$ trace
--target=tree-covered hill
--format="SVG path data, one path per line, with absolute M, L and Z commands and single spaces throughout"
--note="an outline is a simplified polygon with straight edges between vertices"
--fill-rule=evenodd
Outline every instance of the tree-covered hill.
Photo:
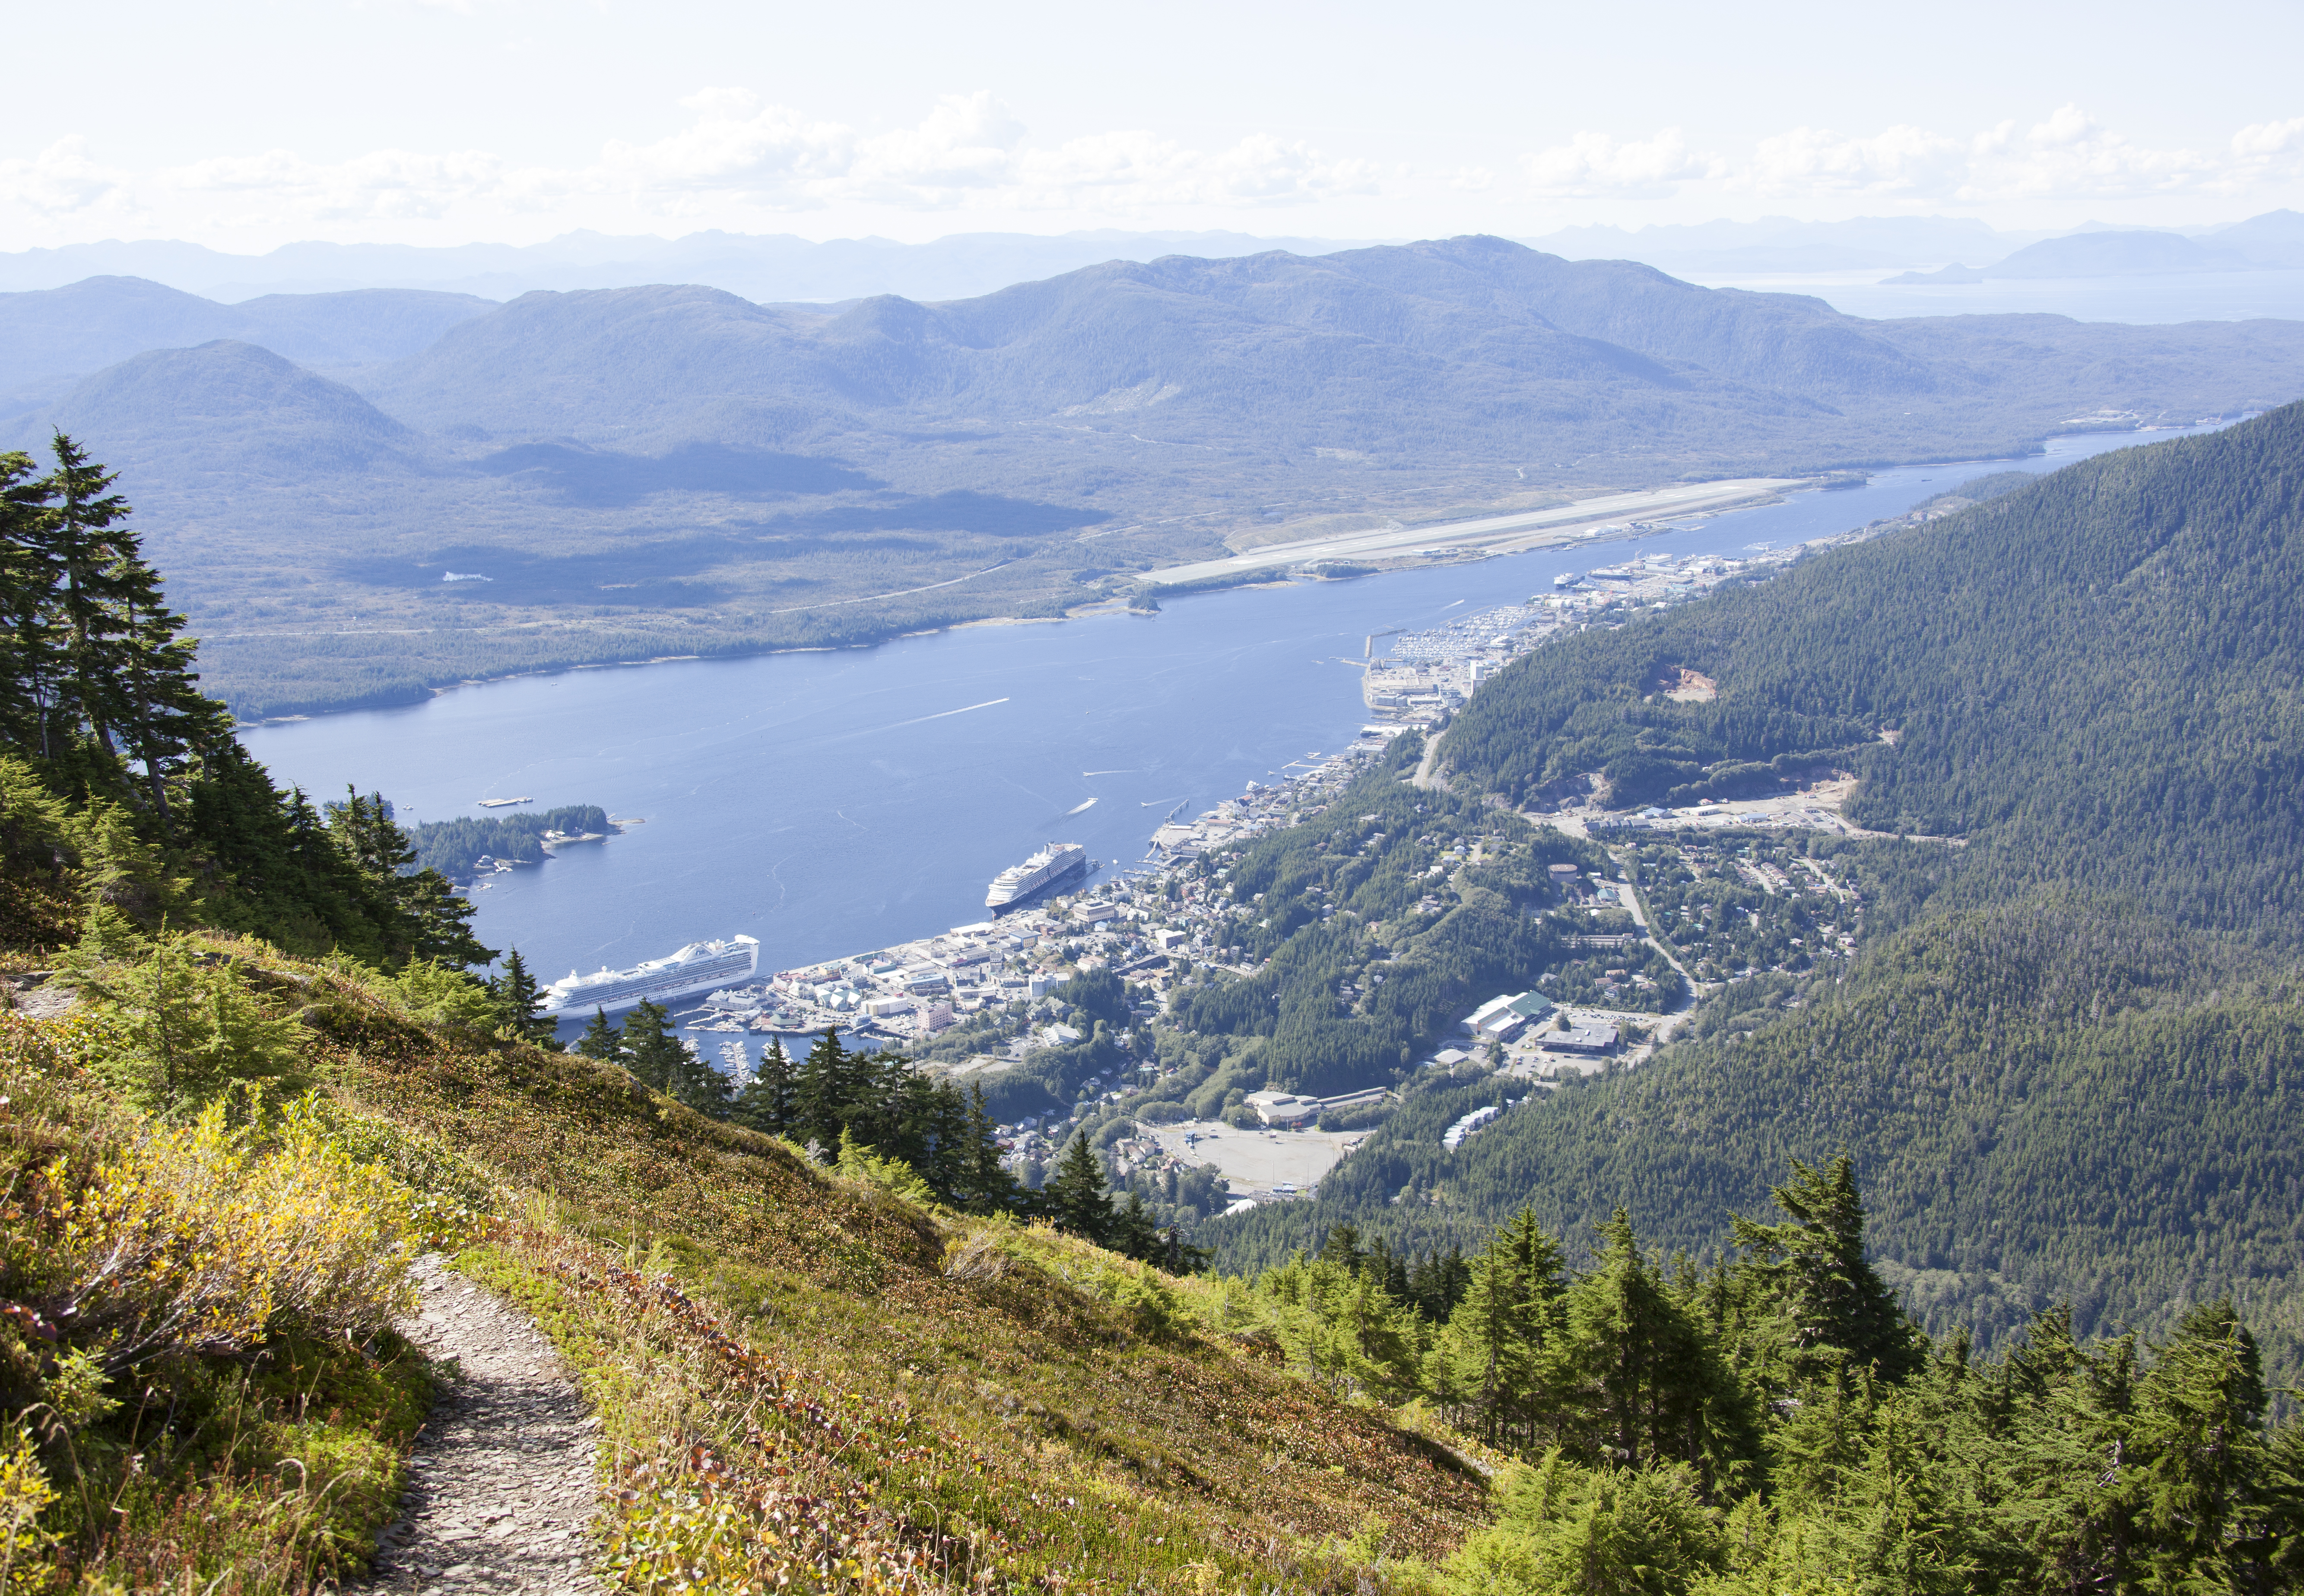
M 2291 406 L 2223 432 L 2099 456 L 1944 521 L 1800 563 L 1773 581 L 1541 649 L 1485 686 L 1444 738 L 1441 756 L 1463 781 L 1537 803 L 1597 772 L 1620 804 L 1732 796 L 1789 768 L 1840 764 L 1864 777 L 1849 817 L 1875 830 L 1969 837 L 1962 874 L 1986 896 L 2025 882 L 2066 882 L 2126 895 L 2183 920 L 2291 939 L 2304 932 L 2304 716 L 2293 688 L 2304 662 L 2304 407 Z M 1676 666 L 1698 671 L 1719 685 L 1710 702 L 1676 703 L 1656 691 Z
M 1706 996 L 1680 1040 L 1639 1065 L 1555 1090 L 1492 1080 L 1415 1096 L 1303 1204 L 1268 1208 L 1205 1231 L 1224 1265 L 1275 1262 L 1343 1220 L 1405 1250 L 1468 1244 L 1525 1204 L 1572 1237 L 1620 1204 L 1661 1245 L 1706 1250 L 1718 1210 L 1757 1211 L 1782 1160 L 1849 1152 L 1870 1197 L 1880 1266 L 1934 1331 L 1966 1325 L 1991 1346 L 2045 1305 L 2065 1301 L 2084 1334 L 2171 1326 L 2190 1307 L 2227 1291 L 2251 1304 L 2283 1378 L 2304 1363 L 2304 1164 L 2291 1126 L 2304 1076 L 2304 727 L 2293 686 L 2304 660 L 2304 408 L 2291 407 L 2219 434 L 2099 457 L 1936 522 L 1802 560 L 1769 582 L 1547 646 L 1485 685 L 1440 744 L 1458 802 L 1501 795 L 1537 812 L 1597 775 L 1622 802 L 1731 796 L 1788 774 L 1839 766 L 1862 777 L 1846 811 L 1867 826 L 1945 841 L 1794 841 L 1861 893 L 1866 939 L 1851 968 L 1797 955 Z M 1453 1152 L 1440 1132 L 1477 1103 L 1520 1101 Z M 1675 702 L 1658 691 L 1685 667 L 1717 683 L 1710 701 Z M 1619 854 L 1637 877 L 1655 868 L 1643 851 Z
M 1571 1235 L 1621 1204 L 1657 1245 L 1701 1252 L 1715 1245 L 1720 1211 L 1757 1212 L 1784 1159 L 1851 1150 L 1865 1177 L 1876 1256 L 1932 1332 L 1968 1326 L 1989 1347 L 2056 1300 L 2069 1299 L 2080 1334 L 2164 1328 L 2190 1303 L 2226 1290 L 2249 1303 L 2287 1368 L 2304 1339 L 2304 1155 L 2288 1126 L 2304 1086 L 2304 999 L 2289 972 L 2170 927 L 2054 897 L 1929 920 L 1888 940 L 1843 987 L 1822 979 L 1791 1009 L 1757 992 L 1715 1000 L 1698 1035 L 1640 1066 L 1524 1101 L 1454 1153 L 1440 1146 L 1440 1132 L 1475 1101 L 1519 1097 L 1527 1089 L 1466 1088 L 1413 1101 L 1322 1184 L 1317 1205 L 1267 1210 L 1223 1230 L 1225 1262 L 1275 1261 L 1334 1221 L 1361 1223 L 1403 1252 L 1467 1244 L 1522 1203 Z

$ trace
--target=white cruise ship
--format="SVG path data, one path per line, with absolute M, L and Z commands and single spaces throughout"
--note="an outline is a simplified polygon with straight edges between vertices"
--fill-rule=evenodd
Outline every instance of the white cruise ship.
M 987 906 L 996 911 L 1014 905 L 1051 885 L 1088 867 L 1088 861 L 1082 845 L 1051 842 L 1021 864 L 1005 869 L 992 881 L 986 901 Z
M 590 1007 L 612 1010 L 632 1006 L 644 1000 L 661 1002 L 749 981 L 757 971 L 758 943 L 755 938 L 741 934 L 728 940 L 691 943 L 670 955 L 619 972 L 604 968 L 590 976 L 574 972 L 544 989 L 539 1012 L 548 1015 Z

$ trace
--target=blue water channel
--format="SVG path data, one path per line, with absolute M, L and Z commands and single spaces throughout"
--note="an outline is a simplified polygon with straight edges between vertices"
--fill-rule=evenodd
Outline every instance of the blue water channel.
M 1450 567 L 1176 598 L 1159 615 L 970 627 L 859 649 L 570 672 L 451 690 L 421 705 L 246 728 L 244 743 L 278 780 L 319 796 L 381 789 L 409 822 L 482 813 L 479 799 L 530 795 L 538 809 L 586 802 L 642 821 L 606 842 L 494 878 L 476 896 L 478 935 L 491 947 L 520 949 L 542 978 L 659 956 L 693 940 L 746 932 L 761 940 L 763 973 L 913 938 L 983 919 L 986 882 L 1047 839 L 1080 842 L 1097 861 L 1138 862 L 1156 823 L 1181 802 L 1187 816 L 1347 745 L 1365 721 L 1356 664 L 1371 632 L 1430 625 L 1553 590 L 1554 576 L 1623 557 L 1625 546 L 1609 539 Z M 1859 490 L 1808 493 L 1638 540 L 1637 551 L 1735 556 L 1848 530 L 2008 464 L 2041 471 L 2139 439 L 2128 433 L 2058 438 L 2045 457 L 1884 471 Z

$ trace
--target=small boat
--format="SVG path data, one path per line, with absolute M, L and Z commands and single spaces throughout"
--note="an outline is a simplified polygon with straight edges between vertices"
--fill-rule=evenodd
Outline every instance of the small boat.
M 490 799 L 478 801 L 479 807 L 491 809 L 529 803 L 534 802 L 531 797 L 523 795 L 519 797 Z

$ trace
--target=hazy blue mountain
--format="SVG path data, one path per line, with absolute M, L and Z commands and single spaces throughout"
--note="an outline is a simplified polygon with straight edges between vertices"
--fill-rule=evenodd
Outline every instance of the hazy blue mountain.
M 1131 572 L 1218 553 L 1234 533 L 1372 514 L 1438 519 L 1695 476 L 1808 473 L 1900 460 L 1992 458 L 2105 412 L 2189 419 L 2270 406 L 2304 395 L 2304 322 L 2090 326 L 2048 315 L 1861 320 L 1806 296 L 1706 290 L 1629 261 L 1570 261 L 1477 236 L 1335 252 L 1105 262 L 973 298 L 926 301 L 885 294 L 836 306 L 768 305 L 699 284 L 529 293 L 501 307 L 421 291 L 269 296 L 233 307 L 118 279 L 0 301 L 31 334 L 13 347 L 57 352 L 162 340 L 60 393 L 16 386 L 0 440 L 29 445 L 62 423 L 121 471 L 178 595 L 204 632 L 235 638 L 217 682 L 243 708 L 313 707 L 513 668 L 765 646 L 820 646 L 984 615 L 1047 615 L 1126 583 Z M 488 582 L 444 582 L 445 570 L 486 573 Z
M 0 382 L 14 384 L 88 372 L 148 350 L 187 345 L 228 335 L 238 329 L 230 308 L 136 277 L 98 276 L 53 290 L 0 296 Z
M 0 289 L 50 289 L 100 274 L 136 276 L 219 300 L 237 301 L 269 292 L 310 293 L 385 287 L 427 287 L 506 301 L 525 293 L 682 284 L 712 286 L 758 301 L 843 301 L 886 293 L 928 300 L 964 297 L 1113 259 L 1148 260 L 1176 252 L 1222 258 L 1282 249 L 1313 255 L 1351 246 L 1349 241 L 1258 237 L 1232 233 L 1136 233 L 1100 230 L 1051 236 L 1004 233 L 958 234 L 917 245 L 877 238 L 814 242 L 792 236 L 700 233 L 672 240 L 574 232 L 534 246 L 474 244 L 445 248 L 300 242 L 259 256 L 230 255 L 173 241 L 115 242 L 0 254 Z
M 1932 272 L 1910 272 L 1885 280 L 1893 284 L 1980 283 L 1991 279 L 2129 276 L 2304 267 L 2304 214 L 2280 209 L 2196 236 L 2159 230 L 2089 230 L 2033 243 L 1987 267 L 1969 267 L 1957 264 Z
M 91 441 L 108 463 L 133 469 L 142 480 L 183 490 L 197 478 L 206 486 L 261 479 L 282 486 L 312 485 L 335 475 L 406 464 L 419 446 L 415 435 L 352 390 L 251 344 L 219 339 L 193 348 L 151 351 L 111 367 L 80 383 L 54 405 L 5 424 L 0 444 L 35 449 L 56 429 Z
M 85 373 L 153 349 L 187 347 L 224 337 L 256 344 L 301 365 L 335 368 L 405 358 L 433 344 L 448 327 L 494 307 L 489 301 L 465 295 L 425 291 L 377 290 L 309 295 L 275 295 L 229 306 L 136 277 L 100 276 L 50 290 L 0 294 L 0 390 Z
M 2206 242 L 2217 250 L 2243 259 L 2255 267 L 2272 268 L 2304 268 L 2304 215 L 2290 208 L 2273 211 L 2228 227 L 2218 229 L 2207 235 Z
M 2284 401 L 2304 376 L 2304 326 L 2262 332 L 2086 326 L 2047 317 L 1866 322 L 1808 297 L 1700 289 L 1631 262 L 1568 262 L 1497 239 L 1469 238 L 1338 253 L 1107 264 L 968 301 L 925 304 L 884 295 L 834 313 L 767 307 L 695 286 L 531 295 L 456 327 L 421 355 L 353 379 L 383 409 L 417 428 L 489 436 L 568 434 L 621 449 L 700 436 L 771 448 L 893 425 L 1143 430 L 1271 455 L 1342 447 L 1401 460 L 1689 450 L 1754 467 L 1852 447 L 1877 458 L 1926 434 L 1974 453 L 2019 409 L 2037 427 L 2090 408 L 2233 408 Z
M 1699 224 L 1653 225 L 1635 229 L 1602 225 L 1569 228 L 1522 241 L 1533 248 L 1573 260 L 1601 259 L 1633 260 L 1677 273 L 1704 276 L 1809 272 L 1907 266 L 1938 260 L 1997 257 L 2046 235 L 2038 233 L 2000 233 L 1975 217 L 1860 217 L 1832 222 L 1808 222 L 1781 216 L 1746 222 L 1718 220 Z
M 1990 267 L 1969 268 L 1957 264 L 1929 273 L 1911 272 L 1887 280 L 1892 283 L 1978 283 L 1992 278 L 2050 278 L 2156 275 L 2233 269 L 2247 264 L 2232 253 L 2176 233 L 2154 231 L 2084 233 L 2029 245 Z

